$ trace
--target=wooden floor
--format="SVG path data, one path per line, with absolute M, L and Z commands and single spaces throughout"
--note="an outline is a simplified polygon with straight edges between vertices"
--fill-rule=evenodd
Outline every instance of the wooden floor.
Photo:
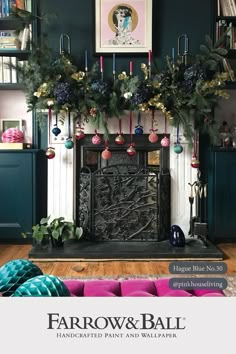
M 66 277 L 99 277 L 129 275 L 140 275 L 145 276 L 163 274 L 169 274 L 169 262 L 159 261 L 105 261 L 88 261 L 90 262 L 83 261 L 79 262 L 69 261 L 62 261 L 56 262 L 52 261 L 48 262 L 43 261 L 39 262 L 35 262 L 40 268 L 44 274 L 48 274 Z M 11 260 L 16 259 L 28 259 L 28 254 L 31 248 L 31 245 L 0 245 L 0 266 Z M 236 274 L 236 244 L 221 244 L 217 246 L 224 252 L 225 256 L 224 262 L 227 264 L 228 274 Z

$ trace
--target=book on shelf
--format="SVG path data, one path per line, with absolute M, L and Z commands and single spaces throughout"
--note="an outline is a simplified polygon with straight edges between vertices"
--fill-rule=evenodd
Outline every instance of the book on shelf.
M 0 143 L 0 149 L 12 149 L 19 150 L 28 149 L 32 149 L 32 144 L 30 143 Z
M 234 16 L 236 15 L 236 11 L 234 14 L 235 8 L 235 4 L 234 0 L 220 0 L 220 5 L 221 11 L 223 16 Z
M 11 62 L 10 57 L 3 57 L 3 83 L 11 83 L 10 66 Z
M 17 8 L 25 10 L 25 0 L 15 0 L 15 4 Z

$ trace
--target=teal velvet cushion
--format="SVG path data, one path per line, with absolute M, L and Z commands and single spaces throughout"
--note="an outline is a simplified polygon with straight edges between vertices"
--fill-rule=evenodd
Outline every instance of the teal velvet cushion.
M 0 293 L 2 293 L 2 296 L 11 296 L 19 286 L 29 279 L 39 275 L 43 274 L 40 268 L 34 264 L 30 261 L 25 259 L 17 259 L 8 262 L 3 265 L 0 269 Z
M 24 283 L 18 287 L 12 296 L 15 297 L 23 297 L 27 296 L 36 297 L 60 297 L 71 296 L 69 291 L 65 284 L 58 277 L 51 275 L 40 275 L 35 277 L 28 280 Z

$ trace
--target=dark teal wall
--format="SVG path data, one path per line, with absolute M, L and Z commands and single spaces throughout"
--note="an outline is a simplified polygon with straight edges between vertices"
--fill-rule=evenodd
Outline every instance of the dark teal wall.
M 153 56 L 157 59 L 157 63 L 160 68 L 163 59 L 167 54 L 171 55 L 171 48 L 175 47 L 177 53 L 177 37 L 185 32 L 189 38 L 189 52 L 193 54 L 197 52 L 200 44 L 204 39 L 205 34 L 212 34 L 213 0 L 153 0 Z M 95 12 L 95 0 L 68 0 L 64 1 L 52 0 L 40 0 L 39 4 L 42 13 L 53 14 L 57 16 L 49 22 L 49 26 L 42 29 L 48 33 L 50 45 L 55 51 L 59 52 L 59 39 L 61 33 L 66 33 L 71 37 L 72 53 L 75 56 L 83 68 L 84 64 L 84 50 L 88 50 L 90 65 L 99 58 L 94 52 L 95 44 L 94 26 Z M 146 55 L 125 55 L 119 54 L 117 57 L 117 71 L 128 70 L 128 64 L 130 59 L 134 59 L 134 72 L 140 73 L 140 63 L 148 60 Z M 110 54 L 105 57 L 105 75 L 112 72 L 112 60 Z

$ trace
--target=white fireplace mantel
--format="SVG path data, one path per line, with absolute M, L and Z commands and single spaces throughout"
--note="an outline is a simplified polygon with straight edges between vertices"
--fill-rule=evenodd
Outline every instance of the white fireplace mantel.
M 55 158 L 48 161 L 48 214 L 53 217 L 62 216 L 71 221 L 75 216 L 75 149 L 67 150 L 62 143 L 49 144 L 54 147 L 56 152 Z M 166 132 L 170 134 L 171 138 L 170 153 L 171 194 L 171 224 L 175 224 L 179 225 L 187 236 L 189 228 L 190 208 L 188 199 L 190 190 L 188 183 L 193 183 L 197 178 L 197 169 L 193 169 L 191 166 L 192 152 L 189 148 L 180 131 L 180 135 L 181 143 L 184 148 L 182 153 L 178 155 L 173 150 L 173 146 L 176 139 L 176 129 L 169 125 Z M 149 115 L 142 115 L 142 124 L 144 128 L 144 133 L 149 133 L 151 126 L 151 120 Z M 163 114 L 156 115 L 158 133 L 164 133 L 165 127 Z M 109 129 L 110 133 L 117 133 L 118 129 L 118 121 L 116 117 L 109 120 Z M 122 118 L 122 130 L 124 134 L 129 134 L 129 119 Z M 85 127 L 85 133 L 94 133 L 94 127 L 87 125 Z M 134 127 L 137 121 L 134 121 Z

